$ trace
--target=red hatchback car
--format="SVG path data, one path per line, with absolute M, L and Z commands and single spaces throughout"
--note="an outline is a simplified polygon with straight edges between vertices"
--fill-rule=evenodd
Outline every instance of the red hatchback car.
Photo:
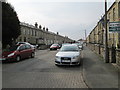
M 2 58 L 1 56 L 0 60 L 5 61 L 12 61 L 10 60 L 15 61 L 20 61 L 22 59 L 29 57 L 34 58 L 35 56 L 35 51 L 34 50 L 30 45 L 26 44 L 20 44 L 22 45 L 17 45 L 13 46 L 6 50 L 2 52 Z
M 50 46 L 50 50 L 55 50 L 60 49 L 60 45 L 58 44 L 53 44 Z

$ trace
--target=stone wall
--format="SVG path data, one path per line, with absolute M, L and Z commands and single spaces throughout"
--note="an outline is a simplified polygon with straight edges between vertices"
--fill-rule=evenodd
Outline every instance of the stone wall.
M 104 48 L 101 44 L 100 49 L 100 54 L 103 58 L 104 56 Z
M 116 52 L 116 62 L 120 67 L 120 49 L 117 49 Z
M 109 48 L 109 62 L 111 63 L 115 63 L 120 66 L 120 49 L 114 49 L 114 50 L 113 52 L 113 48 Z M 87 47 L 99 55 L 104 58 L 105 54 L 105 50 L 103 45 L 93 44 L 89 43 L 88 45 L 87 43 Z

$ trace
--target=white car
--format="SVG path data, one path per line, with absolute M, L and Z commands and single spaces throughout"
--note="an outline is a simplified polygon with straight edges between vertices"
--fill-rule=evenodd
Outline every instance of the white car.
M 81 52 L 78 47 L 77 45 L 69 44 L 70 45 L 66 45 L 62 46 L 58 53 L 56 54 L 55 63 L 57 65 L 80 65 L 81 61 Z
M 31 44 L 27 42 L 17 42 L 17 45 L 22 44 L 26 44 L 30 45 L 33 49 L 36 49 L 36 46 Z

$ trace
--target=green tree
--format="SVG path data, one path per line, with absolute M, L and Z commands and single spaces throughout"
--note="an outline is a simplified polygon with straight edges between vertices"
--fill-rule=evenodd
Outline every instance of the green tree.
M 20 22 L 18 18 L 17 14 L 13 7 L 8 3 L 4 2 L 2 2 L 2 43 L 4 49 L 6 46 L 6 45 L 10 44 L 8 45 L 12 45 L 12 43 L 15 39 L 16 40 L 17 37 L 21 34 L 20 27 Z

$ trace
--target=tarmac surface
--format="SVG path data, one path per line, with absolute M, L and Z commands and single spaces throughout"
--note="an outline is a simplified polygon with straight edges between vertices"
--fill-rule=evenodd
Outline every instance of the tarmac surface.
M 23 60 L 19 62 L 15 62 L 7 63 L 3 64 L 2 74 L 3 76 L 2 83 L 3 81 L 3 88 L 87 88 L 87 87 L 83 79 L 82 74 L 82 68 L 79 66 L 56 66 L 55 63 L 55 54 L 59 51 L 53 50 L 54 51 L 44 50 L 38 50 L 36 53 L 36 54 L 35 58 L 31 58 L 24 60 Z
M 100 90 L 103 90 L 107 88 L 111 90 L 118 90 L 118 89 L 120 85 L 120 78 L 119 69 L 118 69 L 110 63 L 105 63 L 103 59 L 98 55 L 86 47 L 84 47 L 84 49 L 82 51 L 82 61 L 83 61 L 80 67 L 65 67 L 67 66 L 59 67 L 55 66 L 55 61 L 54 63 L 55 55 L 58 51 L 40 50 L 39 49 L 36 53 L 36 57 L 33 59 L 29 59 L 18 62 L 8 63 L 2 65 L 2 76 L 3 74 L 2 80 L 3 88 L 77 88 L 81 90 L 99 90 L 99 88 L 101 88 Z
M 83 51 L 83 77 L 85 81 L 89 88 L 117 88 L 115 89 L 120 88 L 120 77 L 119 79 L 120 75 L 119 70 L 116 68 L 110 63 L 105 63 L 103 59 L 104 58 L 102 58 L 94 52 L 89 49 L 86 46 Z

